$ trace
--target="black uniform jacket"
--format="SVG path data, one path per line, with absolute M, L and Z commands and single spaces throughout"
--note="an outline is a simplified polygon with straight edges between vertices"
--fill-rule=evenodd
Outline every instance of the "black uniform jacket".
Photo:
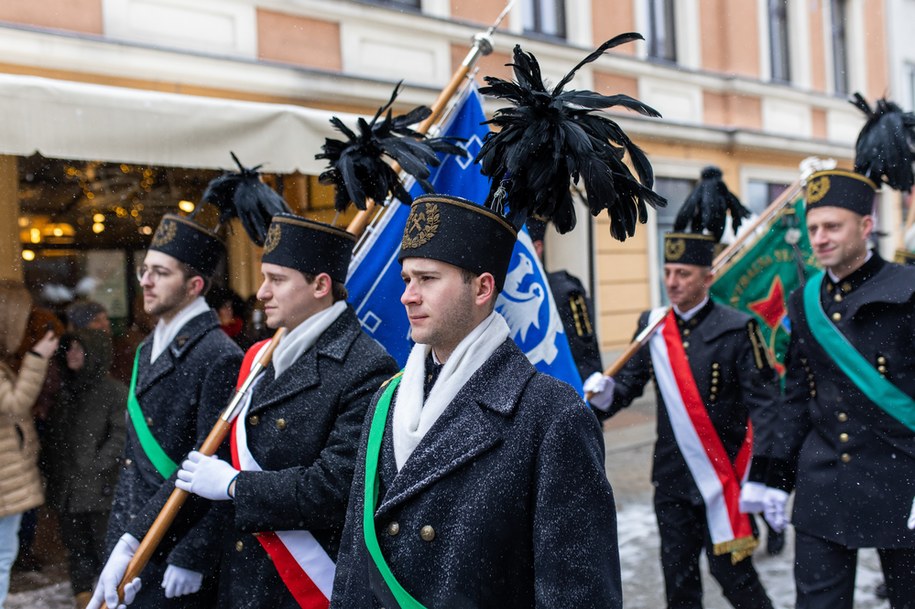
M 796 493 L 792 521 L 797 529 L 850 547 L 915 548 L 915 532 L 905 526 L 915 497 L 915 433 L 874 404 L 849 380 L 811 335 L 799 288 L 788 299 L 792 331 L 787 361 L 786 402 L 779 418 L 779 438 L 773 454 L 783 464 L 797 463 Z M 915 268 L 888 263 L 874 255 L 866 264 L 835 286 L 827 277 L 820 290 L 824 310 L 848 341 L 884 376 L 906 395 L 915 396 Z M 790 489 L 793 471 L 789 472 L 783 488 Z
M 566 271 L 557 271 L 548 274 L 549 285 L 561 319 L 573 357 L 582 380 L 586 379 L 593 373 L 603 371 L 599 347 L 592 314 L 593 306 L 580 280 Z
M 748 418 L 752 420 L 754 431 L 754 461 L 757 461 L 758 447 L 769 443 L 762 435 L 771 427 L 771 420 L 779 399 L 777 381 L 754 321 L 748 315 L 710 300 L 690 321 L 678 321 L 685 350 L 694 379 L 711 421 L 720 438 L 731 461 L 735 460 L 745 438 Z M 676 441 L 663 398 L 657 389 L 657 440 L 654 453 L 652 480 L 658 490 L 668 496 L 688 500 L 697 506 L 702 503 L 701 496 Z M 622 369 L 615 377 L 614 399 L 608 414 L 612 416 L 642 394 L 645 386 L 653 376 L 650 347 L 646 344 Z M 640 316 L 637 333 L 647 326 L 649 312 L 645 312 Z M 765 472 L 764 467 L 758 476 L 761 480 Z
M 242 357 L 240 348 L 221 330 L 215 312 L 209 311 L 190 319 L 153 364 L 149 363 L 152 344 L 151 335 L 141 345 L 136 395 L 151 432 L 173 462 L 179 465 L 189 451 L 202 443 L 234 392 L 235 380 Z M 116 489 L 108 531 L 109 550 L 125 531 L 141 540 L 149 524 L 138 526 L 134 518 L 147 509 L 154 509 L 153 518 L 174 488 L 175 473 L 167 482 L 162 478 L 142 450 L 132 424 L 128 421 L 128 432 L 123 465 Z M 203 573 L 215 572 L 211 537 L 207 531 L 193 530 L 175 542 L 167 559 L 168 563 Z M 133 606 L 166 606 L 160 585 L 162 572 L 151 565 L 145 572 L 144 587 Z M 192 497 L 185 506 L 187 510 L 201 509 L 207 502 Z
M 622 601 L 613 494 L 605 474 L 601 432 L 595 418 L 570 386 L 537 372 L 511 340 L 506 340 L 468 381 L 425 436 L 400 472 L 396 472 L 389 413 L 379 466 L 381 489 L 375 520 L 381 550 L 398 581 L 427 608 L 620 608 Z M 362 437 L 331 606 L 338 609 L 365 609 L 382 606 L 373 595 L 362 527 L 366 440 L 373 404 Z

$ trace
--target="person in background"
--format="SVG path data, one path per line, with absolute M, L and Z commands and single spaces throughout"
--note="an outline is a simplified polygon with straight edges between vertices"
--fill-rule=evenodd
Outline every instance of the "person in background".
M 102 331 L 111 335 L 112 330 L 108 312 L 102 304 L 92 301 L 78 301 L 69 305 L 65 311 L 65 315 L 67 320 L 67 329 L 70 331 L 85 328 Z
M 247 349 L 251 344 L 242 344 L 247 342 L 244 333 L 245 327 L 244 302 L 238 294 L 229 288 L 221 286 L 214 286 L 207 294 L 206 299 L 211 308 L 215 311 L 219 319 L 221 329 L 243 349 Z
M 63 383 L 51 416 L 44 452 L 47 465 L 48 503 L 58 511 L 62 540 L 69 553 L 69 575 L 77 609 L 84 609 L 90 600 L 94 578 L 103 567 L 105 556 L 105 535 L 115 485 L 117 481 L 119 460 L 125 441 L 125 409 L 127 398 L 127 387 L 109 375 L 112 353 L 110 336 L 101 330 L 79 329 L 62 337 Z
M 41 390 L 49 360 L 58 347 L 58 339 L 50 329 L 24 354 L 17 374 L 10 365 L 16 350 L 25 337 L 31 306 L 31 297 L 23 285 L 17 282 L 0 281 L 0 608 L 4 603 L 8 591 L 11 568 L 19 549 L 18 533 L 23 512 L 43 504 L 44 499 L 37 459 L 38 455 L 38 441 L 32 414 L 32 407 Z
M 557 307 L 570 348 L 582 381 L 594 374 L 603 372 L 599 343 L 594 322 L 592 301 L 580 280 L 565 270 L 546 273 L 552 295 Z M 544 243 L 546 223 L 530 217 L 526 223 L 536 253 L 543 261 Z

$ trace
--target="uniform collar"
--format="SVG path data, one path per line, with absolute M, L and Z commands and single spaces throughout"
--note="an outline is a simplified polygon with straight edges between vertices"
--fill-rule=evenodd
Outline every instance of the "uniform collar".
M 842 279 L 838 279 L 831 271 L 827 271 L 827 276 L 828 280 L 824 282 L 827 293 L 832 294 L 839 294 L 845 296 L 862 286 L 867 281 L 875 275 L 884 266 L 885 262 L 879 255 L 871 251 L 863 265 L 847 276 Z

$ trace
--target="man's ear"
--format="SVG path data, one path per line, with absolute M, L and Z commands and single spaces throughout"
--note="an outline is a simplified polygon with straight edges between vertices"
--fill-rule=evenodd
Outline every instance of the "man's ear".
M 317 298 L 324 298 L 332 292 L 332 280 L 327 273 L 321 273 L 316 276 L 313 284 L 314 294 Z
M 495 285 L 495 280 L 493 275 L 488 272 L 484 272 L 475 279 L 476 288 L 475 301 L 479 304 L 483 304 L 490 300 L 494 302 L 497 296 L 497 291 Z

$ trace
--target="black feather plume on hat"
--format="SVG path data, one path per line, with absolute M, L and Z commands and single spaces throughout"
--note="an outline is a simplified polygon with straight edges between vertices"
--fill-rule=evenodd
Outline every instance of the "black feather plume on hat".
M 359 210 L 365 210 L 367 198 L 383 205 L 390 194 L 406 204 L 412 203 L 412 198 L 404 187 L 398 174 L 384 158 L 386 156 L 398 163 L 404 171 L 414 177 L 426 193 L 434 190 L 428 179 L 430 173 L 429 166 L 439 166 L 438 152 L 466 157 L 467 153 L 454 138 L 429 138 L 409 127 L 431 116 L 431 109 L 425 106 L 418 106 L 406 114 L 394 117 L 390 109 L 401 89 L 401 81 L 395 88 L 388 102 L 378 110 L 370 122 L 358 118 L 357 132 L 352 130 L 334 116 L 331 121 L 335 128 L 347 137 L 346 141 L 327 138 L 322 148 L 323 152 L 315 155 L 315 159 L 328 159 L 329 167 L 318 177 L 321 183 L 335 186 L 335 209 L 342 213 L 352 201 Z
M 701 173 L 701 180 L 688 196 L 676 217 L 673 230 L 677 232 L 683 232 L 689 224 L 693 233 L 702 233 L 707 230 L 719 242 L 725 230 L 726 215 L 730 213 L 735 235 L 743 219 L 750 217 L 751 212 L 741 204 L 738 198 L 729 191 L 722 179 L 722 172 L 718 167 L 710 166 L 703 169 Z
M 862 95 L 856 92 L 850 102 L 865 113 L 868 118 L 858 137 L 856 144 L 855 171 L 866 176 L 876 183 L 884 182 L 894 189 L 904 192 L 910 191 L 915 183 L 913 172 L 913 161 L 915 161 L 915 113 L 905 112 L 896 104 L 884 98 L 877 101 L 873 110 Z
M 259 246 L 263 246 L 267 231 L 273 216 L 278 213 L 291 211 L 282 197 L 260 179 L 259 166 L 251 168 L 244 167 L 234 153 L 230 153 L 238 168 L 239 172 L 227 172 L 211 181 L 204 192 L 201 201 L 215 205 L 219 210 L 219 223 L 224 224 L 234 217 L 239 218 L 250 238 Z M 199 206 L 192 215 L 199 211 Z
M 646 156 L 628 137 L 616 122 L 594 111 L 620 106 L 650 117 L 661 116 L 656 110 L 629 96 L 622 94 L 607 96 L 586 90 L 563 90 L 581 67 L 596 60 L 606 51 L 626 42 L 642 39 L 638 33 L 626 33 L 607 41 L 581 61 L 550 91 L 544 84 L 539 64 L 533 55 L 516 46 L 513 59 L 514 83 L 488 76 L 481 93 L 510 101 L 514 106 L 500 109 L 489 122 L 501 130 L 489 133 L 476 159 L 492 182 L 487 206 L 498 207 L 506 195 L 513 222 L 519 227 L 527 215 L 537 215 L 553 221 L 561 234 L 575 227 L 576 217 L 569 186 L 583 180 L 591 215 L 597 216 L 604 208 L 609 212 L 612 236 L 621 241 L 635 233 L 636 222 L 647 222 L 646 204 L 655 207 L 667 205 L 665 199 L 651 190 L 654 178 L 651 166 Z M 637 180 L 622 160 L 627 153 L 638 176 Z

